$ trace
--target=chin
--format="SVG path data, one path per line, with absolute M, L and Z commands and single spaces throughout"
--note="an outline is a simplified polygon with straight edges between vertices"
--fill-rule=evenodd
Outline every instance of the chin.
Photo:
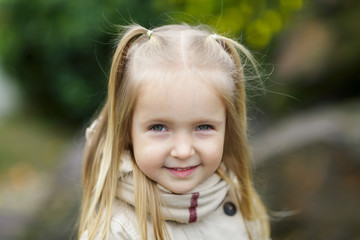
M 179 188 L 175 188 L 169 189 L 172 193 L 177 194 L 184 194 L 189 192 L 195 188 L 195 186 L 191 186 L 193 187 L 189 187 L 185 188 L 186 187 Z

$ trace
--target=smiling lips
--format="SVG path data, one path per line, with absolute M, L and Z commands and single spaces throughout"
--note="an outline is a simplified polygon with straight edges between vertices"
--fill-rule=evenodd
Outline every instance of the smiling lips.
M 169 172 L 178 177 L 183 178 L 190 176 L 196 169 L 199 166 L 192 166 L 194 167 L 180 168 L 166 168 Z

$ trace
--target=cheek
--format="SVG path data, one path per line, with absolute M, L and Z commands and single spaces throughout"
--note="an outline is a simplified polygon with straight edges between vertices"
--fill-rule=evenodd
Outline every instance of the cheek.
M 204 145 L 202 149 L 202 153 L 203 153 L 202 159 L 206 160 L 207 162 L 207 164 L 211 165 L 216 166 L 221 162 L 223 154 L 223 141 L 216 141 L 214 142 L 210 142 Z
M 142 151 L 136 151 L 134 148 L 134 155 L 135 161 L 140 170 L 146 175 L 148 176 L 148 172 L 152 172 L 151 171 L 154 167 L 154 162 L 151 156 L 150 156 L 146 154 Z
M 164 150 L 157 144 L 148 144 L 145 142 L 137 141 L 139 142 L 134 142 L 134 155 L 135 161 L 139 167 L 143 172 L 150 171 L 152 170 L 150 169 L 158 168 L 162 166 L 164 157 L 163 154 Z

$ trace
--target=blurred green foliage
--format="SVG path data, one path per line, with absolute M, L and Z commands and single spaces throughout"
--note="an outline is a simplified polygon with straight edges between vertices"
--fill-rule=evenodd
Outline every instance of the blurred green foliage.
M 0 58 L 2 66 L 19 84 L 24 93 L 28 109 L 39 111 L 56 120 L 66 121 L 75 125 L 81 124 L 83 120 L 88 118 L 103 101 L 106 91 L 106 77 L 111 57 L 112 48 L 111 39 L 115 38 L 113 24 L 126 24 L 135 21 L 146 27 L 172 22 L 204 23 L 209 25 L 220 32 L 231 33 L 234 37 L 244 33 L 246 41 L 253 48 L 261 49 L 267 46 L 276 33 L 282 29 L 289 15 L 302 7 L 302 0 L 259 0 L 255 1 L 247 0 L 240 1 L 234 0 L 198 0 L 194 1 L 186 0 L 173 0 L 95 1 L 78 0 L 74 1 L 48 0 L 0 0 Z
M 234 36 L 244 35 L 247 45 L 256 49 L 262 49 L 266 47 L 277 33 L 282 30 L 288 19 L 292 15 L 294 11 L 300 10 L 303 6 L 303 0 L 240 0 L 225 0 L 221 1 L 215 0 L 198 0 L 194 1 L 188 0 L 153 0 L 157 9 L 163 11 L 170 8 L 175 10 L 168 14 L 178 20 L 186 19 L 186 22 L 204 23 L 209 25 L 221 33 L 230 34 Z
M 38 110 L 53 118 L 66 120 L 70 123 L 79 123 L 84 117 L 88 117 L 101 102 L 105 94 L 106 65 L 110 62 L 112 45 L 108 43 L 115 37 L 108 33 L 110 24 L 106 23 L 107 19 L 120 24 L 125 22 L 121 17 L 131 11 L 131 16 L 140 23 L 146 25 L 153 16 L 150 6 L 151 1 L 89 1 L 83 0 L 71 1 L 51 0 L 47 1 L 41 0 L 28 1 L 24 0 L 1 0 L 0 5 L 0 55 L 3 67 L 18 81 L 26 99 L 31 102 L 28 106 Z M 146 15 L 137 6 L 141 6 L 148 10 Z

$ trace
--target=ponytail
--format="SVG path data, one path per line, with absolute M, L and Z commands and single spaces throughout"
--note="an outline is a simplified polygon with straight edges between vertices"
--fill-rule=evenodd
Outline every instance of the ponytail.
M 118 178 L 118 172 L 121 162 L 121 154 L 125 145 L 128 140 L 128 136 L 116 136 L 119 135 L 127 135 L 118 124 L 119 122 L 118 116 L 125 116 L 121 111 L 127 111 L 128 115 L 130 110 L 117 106 L 116 100 L 123 92 L 120 86 L 122 83 L 127 52 L 133 42 L 140 36 L 146 34 L 147 30 L 139 26 L 134 26 L 125 33 L 118 44 L 112 62 L 108 87 L 108 98 L 97 120 L 98 121 L 94 129 L 94 133 L 91 139 L 87 141 L 84 151 L 82 175 L 83 195 L 81 205 L 81 211 L 79 231 L 79 238 L 87 229 L 90 240 L 94 239 L 97 233 L 101 232 L 100 239 L 106 239 L 109 233 L 111 218 L 111 209 L 115 195 Z
M 255 61 L 249 51 L 242 45 L 226 37 L 215 35 L 208 36 L 216 41 L 229 53 L 236 65 L 237 71 L 234 77 L 235 83 L 234 102 L 228 104 L 227 109 L 232 112 L 231 116 L 235 116 L 236 120 L 228 117 L 227 121 L 235 121 L 226 125 L 235 126 L 228 131 L 236 132 L 236 134 L 232 134 L 228 132 L 225 135 L 229 137 L 226 141 L 234 143 L 229 146 L 224 146 L 229 148 L 230 155 L 230 159 L 224 158 L 224 162 L 228 169 L 237 169 L 233 172 L 237 182 L 232 181 L 227 177 L 225 177 L 224 171 L 217 171 L 232 187 L 235 191 L 238 205 L 245 219 L 245 225 L 250 239 L 269 239 L 270 233 L 270 227 L 266 210 L 254 188 L 252 182 L 251 165 L 246 133 L 247 133 L 246 98 L 244 68 L 239 54 L 243 54 L 250 63 L 258 76 L 259 75 Z M 261 236 L 255 234 L 261 231 Z M 242 159 L 242 161 L 237 161 L 233 159 Z M 258 229 L 253 229 L 255 225 Z

